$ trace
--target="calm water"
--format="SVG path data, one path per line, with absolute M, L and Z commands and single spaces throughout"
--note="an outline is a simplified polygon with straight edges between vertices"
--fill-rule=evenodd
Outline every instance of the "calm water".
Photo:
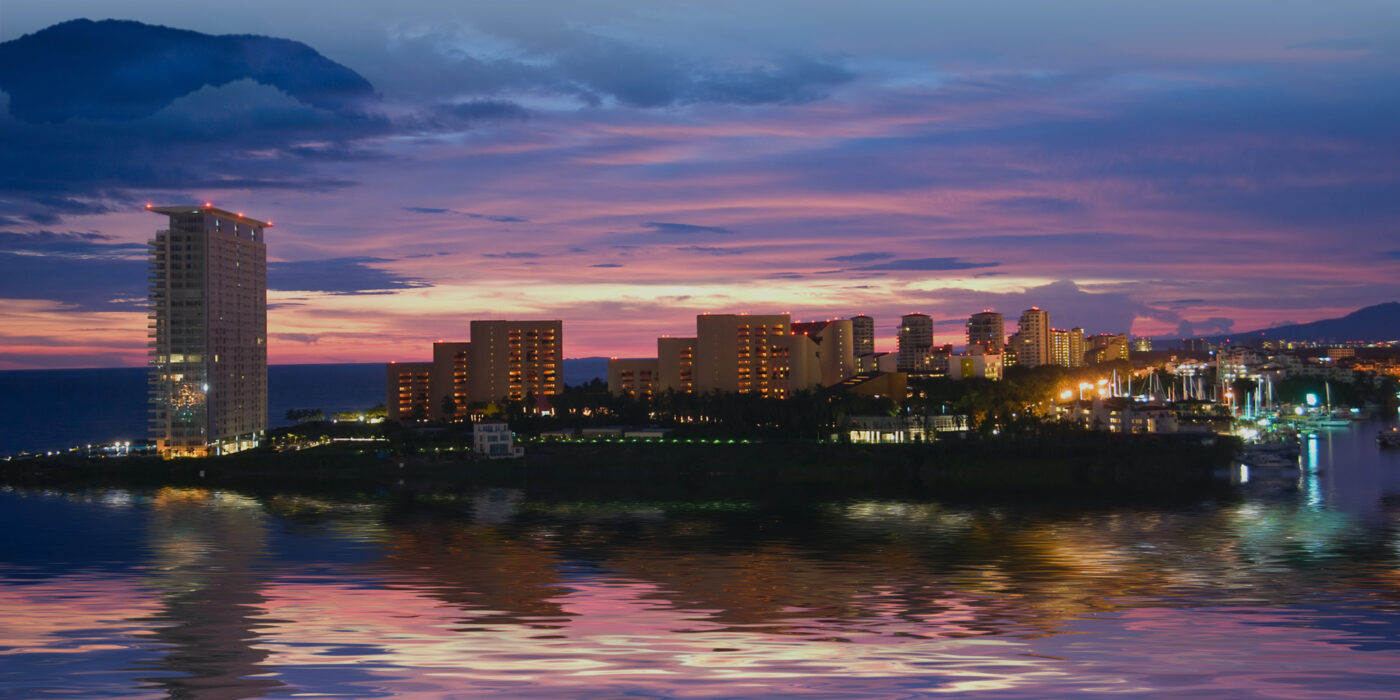
M 145 367 L 122 368 L 0 371 L 0 455 L 67 449 L 79 445 L 141 440 L 147 437 L 147 371 Z M 283 418 L 289 409 L 320 409 L 330 414 L 342 411 L 362 411 L 384 402 L 384 365 L 379 363 L 359 364 L 269 365 L 269 426 L 276 427 L 290 424 Z M 606 373 L 606 358 L 581 358 L 564 360 L 565 382 L 579 385 Z
M 830 502 L 779 506 L 748 502 L 562 503 L 531 500 L 529 493 L 499 490 L 458 498 L 352 502 L 173 489 L 74 493 L 0 492 L 0 646 L 0 697 L 597 697 L 893 697 L 1400 697 L 1400 451 L 1378 451 L 1373 426 L 1328 434 L 1309 445 L 1300 479 L 1250 483 L 1238 500 L 1166 506 L 1054 506 L 985 502 Z

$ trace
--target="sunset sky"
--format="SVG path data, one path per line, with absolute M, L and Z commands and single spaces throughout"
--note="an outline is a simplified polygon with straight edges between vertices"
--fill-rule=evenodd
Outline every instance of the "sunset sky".
M 965 316 L 990 307 L 1013 319 L 1032 303 L 1048 310 L 1053 326 L 1148 335 L 1230 332 L 1326 318 L 1400 297 L 1400 2 L 1358 2 L 663 2 L 285 2 L 55 1 L 0 5 L 0 369 L 137 365 L 145 363 L 145 243 L 163 221 L 142 207 L 206 201 L 277 224 L 269 233 L 269 351 L 271 363 L 427 360 L 434 339 L 465 339 L 471 318 L 563 318 L 567 356 L 654 356 L 657 335 L 692 335 L 697 312 L 788 312 L 803 320 L 871 314 L 888 349 L 900 314 L 917 311 L 935 316 L 937 342 L 962 343 Z M 100 38 L 64 43 L 39 31 L 77 18 L 120 19 L 202 33 L 177 44 L 147 41 L 134 24 L 80 26 Z M 299 41 L 329 60 L 295 64 L 232 52 L 229 33 Z

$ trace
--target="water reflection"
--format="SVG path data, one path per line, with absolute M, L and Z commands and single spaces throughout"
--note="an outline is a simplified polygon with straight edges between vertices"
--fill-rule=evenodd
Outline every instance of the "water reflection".
M 247 698 L 264 696 L 268 691 L 285 686 L 281 681 L 263 676 L 267 669 L 260 668 L 269 653 L 255 645 L 263 622 L 265 575 L 256 569 L 265 553 L 266 517 L 259 502 L 239 495 L 201 490 L 168 488 L 158 491 L 151 501 L 148 529 L 149 573 L 141 582 L 161 604 L 157 613 L 132 620 L 151 624 L 151 636 L 166 649 L 160 659 L 136 667 L 151 674 L 144 678 L 173 697 Z
M 52 531 L 53 547 L 18 549 L 0 563 L 0 613 L 9 624 L 0 658 L 0 686 L 26 698 L 63 690 L 92 696 L 243 697 L 296 693 L 320 696 L 457 695 L 614 697 L 621 694 L 767 696 L 807 693 L 877 697 L 960 691 L 988 697 L 1059 697 L 1091 693 L 1248 695 L 1388 692 L 1400 683 L 1400 503 L 1389 459 L 1334 434 L 1308 448 L 1298 483 L 1225 501 L 1123 506 L 926 502 L 835 502 L 780 506 L 746 502 L 566 503 L 533 501 L 520 490 L 354 503 L 285 494 L 268 498 L 195 490 L 76 494 L 0 493 L 3 526 L 61 511 L 73 537 Z

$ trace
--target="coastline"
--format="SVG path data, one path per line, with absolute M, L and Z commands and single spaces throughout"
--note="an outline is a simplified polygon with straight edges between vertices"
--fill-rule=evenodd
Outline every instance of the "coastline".
M 497 461 L 476 459 L 459 453 L 406 449 L 372 449 L 341 443 L 295 452 L 254 451 L 215 458 L 164 461 L 144 456 L 107 459 L 66 456 L 0 463 L 0 483 L 17 487 L 105 488 L 177 486 L 262 492 L 272 491 L 354 495 L 450 492 L 498 487 L 519 488 L 549 497 L 784 496 L 899 497 L 955 494 L 1025 496 L 1041 494 L 1121 498 L 1201 495 L 1224 488 L 1214 473 L 1228 464 L 1235 447 L 1226 438 L 1207 444 L 1158 437 L 1063 433 L 1046 437 L 991 441 L 948 441 L 914 445 L 864 445 L 776 441 L 729 445 L 691 445 L 623 443 L 531 443 L 524 458 Z

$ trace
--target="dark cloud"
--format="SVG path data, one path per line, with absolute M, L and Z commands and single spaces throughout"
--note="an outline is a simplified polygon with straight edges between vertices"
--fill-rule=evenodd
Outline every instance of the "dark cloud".
M 602 263 L 590 265 L 591 268 L 620 268 L 624 266 L 616 263 Z
M 430 94 L 461 94 L 464 86 L 474 95 L 493 99 L 500 94 L 523 93 L 568 96 L 593 106 L 615 103 L 633 107 L 652 108 L 701 103 L 751 105 L 805 103 L 824 98 L 830 90 L 857 77 L 839 65 L 798 55 L 730 67 L 684 59 L 671 52 L 580 31 L 554 34 L 549 44 L 511 55 L 485 56 L 472 45 L 480 38 L 460 36 L 456 27 L 444 27 L 397 38 L 388 60 L 415 71 L 409 82 L 395 88 Z
M 118 255 L 86 255 L 73 253 L 82 246 L 82 242 L 73 242 L 67 246 L 69 252 L 56 253 L 52 246 L 46 254 L 6 251 L 0 253 L 0 299 L 39 299 L 55 301 L 73 310 L 86 311 L 115 311 L 144 309 L 146 304 L 146 261 L 142 258 Z
M 984 207 L 1010 213 L 1041 215 L 1072 214 L 1081 213 L 1087 210 L 1086 206 L 1077 201 L 1057 198 L 1045 197 L 1024 196 L 988 200 L 982 203 Z
M 520 105 L 512 102 L 497 100 L 473 100 L 465 102 L 440 105 L 438 109 L 442 112 L 469 122 L 475 122 L 485 120 L 522 120 L 528 118 L 528 111 Z
M 1109 232 L 1066 232 L 1061 233 L 995 234 L 937 238 L 936 241 L 946 244 L 975 244 L 999 246 L 1022 246 L 1029 247 L 1052 246 L 1094 246 L 1098 247 L 1124 243 L 1136 237 L 1125 234 Z
M 1184 337 L 1191 337 L 1199 335 L 1231 333 L 1234 323 L 1233 319 L 1221 317 L 1211 317 L 1201 321 L 1194 321 L 1181 320 L 1177 328 L 1177 335 Z
M 372 86 L 357 73 L 325 58 L 304 44 L 284 39 L 244 35 L 217 36 L 130 21 L 76 19 L 0 44 L 0 87 L 11 96 L 10 114 L 29 123 L 55 123 L 77 118 L 114 121 L 127 121 L 151 116 L 176 100 L 205 86 L 219 86 L 246 78 L 274 87 L 308 105 L 335 111 L 357 111 L 360 102 L 374 98 Z
M 431 215 L 452 214 L 464 216 L 468 218 L 488 220 L 499 223 L 525 223 L 529 220 L 513 216 L 493 215 L 470 212 L 464 212 L 446 208 L 416 207 L 405 206 L 400 208 L 407 212 Z
M 726 234 L 734 233 L 730 229 L 722 227 L 666 222 L 646 222 L 641 225 L 658 233 L 671 234 L 698 234 L 703 233 Z
M 995 267 L 1001 263 L 993 262 L 966 262 L 957 258 L 945 257 L 929 258 L 894 260 L 889 262 L 854 268 L 859 271 L 951 271 Z
M 62 233 L 44 230 L 22 233 L 0 232 L 0 252 L 31 256 L 89 257 L 100 258 L 144 258 L 148 246 L 140 243 L 111 243 L 114 237 L 94 232 L 68 232 Z
M 1169 300 L 1153 301 L 1149 303 L 1155 306 L 1174 307 L 1184 307 L 1193 305 L 1206 303 L 1204 299 L 1194 298 L 1196 299 L 1187 299 Z
M 677 251 L 698 253 L 716 256 L 727 256 L 740 255 L 747 252 L 744 248 L 730 247 L 687 246 L 675 248 Z
M 494 253 L 482 254 L 482 257 L 502 259 L 534 259 L 543 257 L 541 254 L 533 252 L 503 252 L 501 253 Z
M 1049 284 L 1019 292 L 996 293 L 966 290 L 939 290 L 934 300 L 940 302 L 955 301 L 965 308 L 994 309 L 1002 311 L 1008 324 L 1008 333 L 1012 330 L 1022 310 L 1035 306 L 1048 311 L 1052 327 L 1063 328 L 1081 327 L 1090 333 L 1108 332 L 1119 333 L 1129 332 L 1135 319 L 1141 317 L 1177 324 L 1181 319 L 1177 313 L 1137 301 L 1127 294 L 1115 291 L 1089 291 L 1082 289 L 1072 280 L 1061 280 Z
M 786 272 L 784 273 L 775 273 L 765 276 L 766 279 L 771 279 L 794 280 L 805 279 L 807 276 L 799 273 Z
M 55 301 L 73 310 L 88 311 L 112 311 L 145 309 L 147 292 L 145 277 L 147 245 L 138 243 L 118 243 L 110 236 L 95 232 L 58 232 L 42 230 L 23 233 L 0 232 L 0 298 L 17 299 L 41 299 Z
M 1396 260 L 1400 260 L 1400 250 L 1390 250 L 1382 253 L 1382 257 L 1389 259 Z
M 425 281 L 409 277 L 396 275 L 371 265 L 393 261 L 389 259 L 372 257 L 345 257 L 330 259 L 268 263 L 268 286 L 271 290 L 318 292 L 338 295 L 386 294 L 399 290 L 433 286 Z
M 855 254 L 830 257 L 823 259 L 829 262 L 848 263 L 869 262 L 894 258 L 896 254 L 888 252 L 867 252 Z
M 321 164 L 372 159 L 379 156 L 356 145 L 363 138 L 388 133 L 390 122 L 359 110 L 374 94 L 367 80 L 294 41 L 246 36 L 214 36 L 131 22 L 74 20 L 0 45 L 0 207 L 11 218 L 52 226 L 65 216 L 96 214 L 139 206 L 129 193 L 134 190 L 165 190 L 173 194 L 246 189 L 270 189 L 321 192 L 352 184 L 345 177 L 317 172 Z

